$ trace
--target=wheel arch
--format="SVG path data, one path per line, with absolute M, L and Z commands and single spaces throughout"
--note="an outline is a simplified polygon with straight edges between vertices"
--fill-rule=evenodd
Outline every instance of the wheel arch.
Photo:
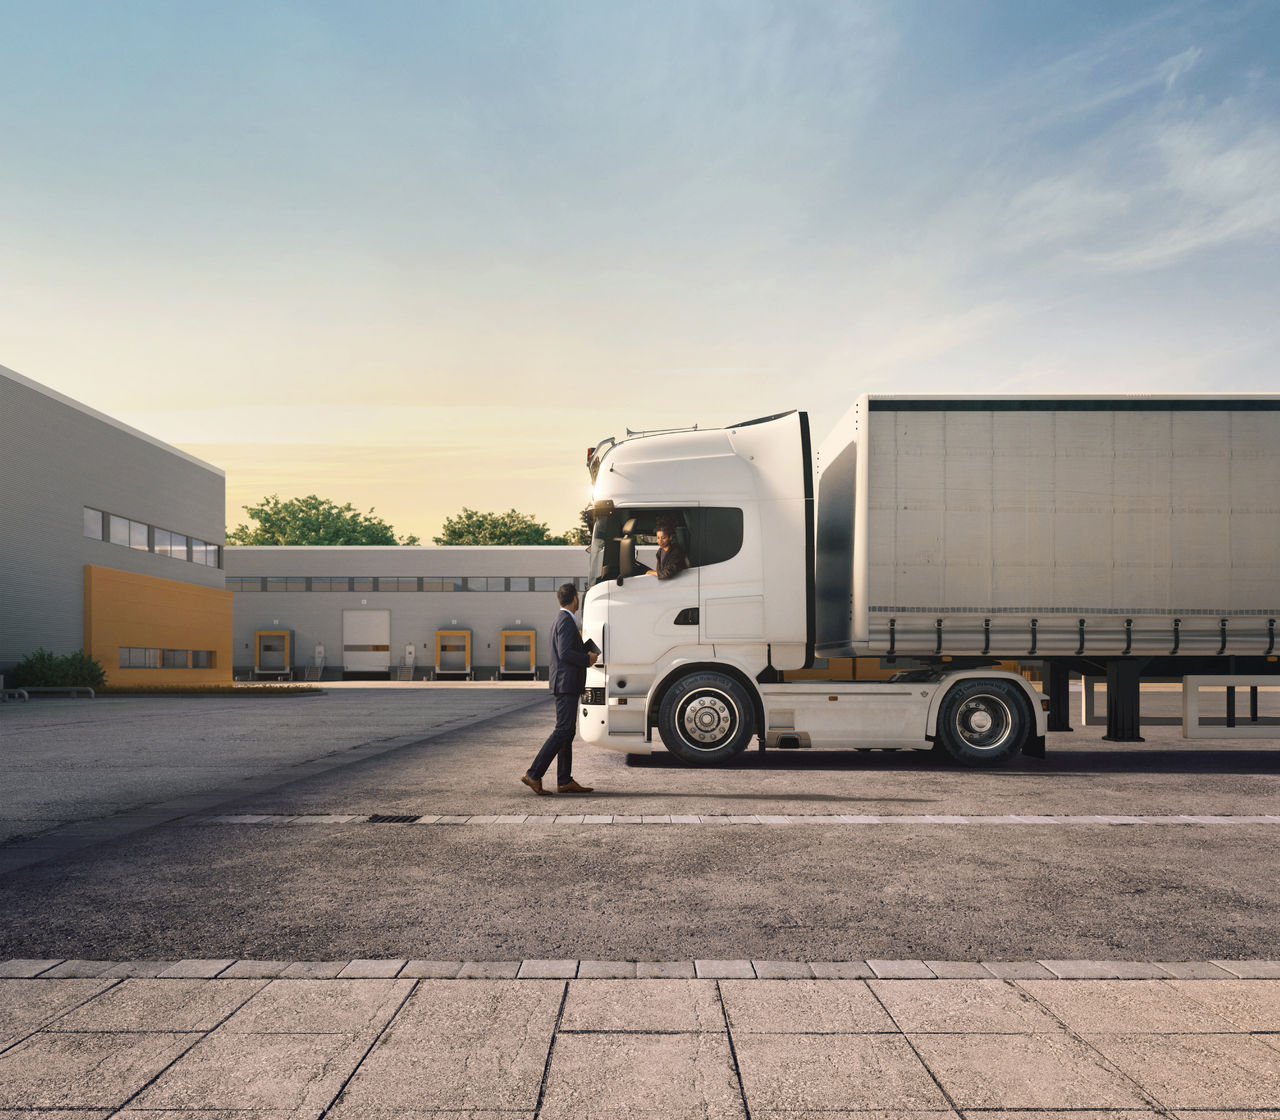
M 658 725 L 658 715 L 665 697 L 672 687 L 685 677 L 703 672 L 718 672 L 732 678 L 744 687 L 751 700 L 755 724 L 755 737 L 762 735 L 764 727 L 764 705 L 757 686 L 748 674 L 733 664 L 715 661 L 696 661 L 682 663 L 672 668 L 651 691 L 646 714 L 646 739 L 651 737 L 653 728 Z
M 1040 752 L 1039 757 L 1043 757 L 1046 716 L 1041 704 L 1041 696 L 1022 675 L 1003 670 L 972 669 L 949 674 L 940 682 L 930 702 L 925 725 L 925 738 L 930 742 L 936 741 L 939 715 L 943 702 L 954 686 L 966 680 L 1001 680 L 1015 685 L 1020 691 L 1031 717 L 1032 729 L 1031 741 L 1024 748 L 1023 753 L 1036 757 L 1036 749 Z

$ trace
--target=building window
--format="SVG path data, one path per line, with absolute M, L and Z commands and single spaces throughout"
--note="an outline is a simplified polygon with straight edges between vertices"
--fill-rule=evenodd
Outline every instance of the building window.
M 160 650 L 155 648 L 127 647 L 120 647 L 120 668 L 158 668 Z
M 419 588 L 419 577 L 385 577 L 378 577 L 378 590 L 385 592 L 417 592 Z
M 183 561 L 187 560 L 187 540 L 185 536 L 162 529 L 156 528 L 154 532 L 154 550 L 156 554 Z
M 443 576 L 445 577 L 423 577 L 423 590 L 431 592 L 446 592 L 461 591 L 463 587 L 462 577 Z
M 215 668 L 215 651 L 203 650 L 193 650 L 191 653 L 190 667 L 194 669 L 208 669 Z
M 96 510 L 91 507 L 83 507 L 84 515 L 83 532 L 86 537 L 107 540 L 114 544 L 219 569 L 223 568 L 223 551 L 221 546 L 130 519 Z
M 161 653 L 160 667 L 168 669 L 180 668 L 184 669 L 188 667 L 188 650 L 163 649 Z
M 191 562 L 205 566 L 221 567 L 220 546 L 215 545 L 196 538 L 191 538 Z
M 157 528 L 154 535 L 155 543 L 154 551 L 159 555 L 183 561 L 188 560 L 187 539 L 184 535 Z
M 581 593 L 587 589 L 588 579 L 581 576 L 520 576 L 510 577 L 498 576 L 354 577 L 296 576 L 239 577 L 227 576 L 225 587 L 234 592 L 349 592 L 511 592 L 554 592 L 561 584 L 570 583 Z

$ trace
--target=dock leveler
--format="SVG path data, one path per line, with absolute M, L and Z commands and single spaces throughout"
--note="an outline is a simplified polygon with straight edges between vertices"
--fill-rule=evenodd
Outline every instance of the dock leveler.
M 498 679 L 536 679 L 536 631 L 532 629 L 509 629 L 500 631 L 500 645 Z
M 435 679 L 474 679 L 472 664 L 472 631 L 467 629 L 436 630 L 435 647 Z

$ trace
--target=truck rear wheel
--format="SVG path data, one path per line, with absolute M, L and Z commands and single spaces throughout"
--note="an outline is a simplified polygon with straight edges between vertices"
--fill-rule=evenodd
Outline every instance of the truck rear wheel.
M 687 765 L 705 767 L 718 765 L 738 755 L 747 747 L 754 732 L 754 710 L 745 688 L 732 677 L 717 672 L 704 672 L 690 675 L 676 682 L 665 695 L 659 710 L 659 731 L 664 744 L 670 753 Z
M 954 760 L 969 765 L 994 764 L 1008 760 L 1020 752 L 1029 732 L 1030 722 L 1025 701 L 1016 686 L 1003 681 L 972 679 L 960 682 L 948 692 L 941 705 L 938 722 L 938 742 Z

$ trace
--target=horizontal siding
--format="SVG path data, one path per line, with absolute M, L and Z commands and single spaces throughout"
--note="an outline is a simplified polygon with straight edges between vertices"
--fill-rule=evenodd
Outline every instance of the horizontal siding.
M 63 654 L 84 646 L 83 566 L 91 564 L 218 589 L 224 586 L 222 571 L 84 538 L 82 509 L 86 505 L 220 544 L 224 537 L 225 482 L 221 473 L 0 373 L 0 672 L 40 646 Z

